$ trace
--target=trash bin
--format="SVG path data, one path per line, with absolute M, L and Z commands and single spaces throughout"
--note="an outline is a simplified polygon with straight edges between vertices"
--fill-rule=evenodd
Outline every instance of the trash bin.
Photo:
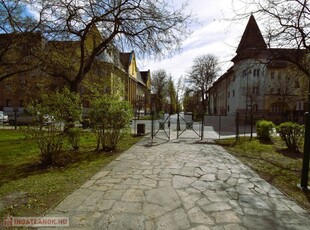
M 142 124 L 137 124 L 137 135 L 144 135 L 145 133 L 145 124 L 141 123 Z

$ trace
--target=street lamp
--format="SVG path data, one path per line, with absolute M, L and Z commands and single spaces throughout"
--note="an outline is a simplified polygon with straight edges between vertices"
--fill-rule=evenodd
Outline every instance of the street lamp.
M 156 106 L 154 99 L 153 97 L 151 100 L 151 121 L 152 119 L 151 126 L 151 138 L 153 141 L 154 137 L 154 117 Z
M 309 116 L 310 108 L 310 73 L 308 77 L 309 82 L 308 99 L 308 111 L 309 112 L 305 113 L 305 133 L 303 159 L 302 172 L 301 179 L 301 183 L 300 185 L 303 190 L 308 190 L 308 183 L 309 165 L 310 145 L 310 140 L 309 142 L 310 136 L 310 114 Z

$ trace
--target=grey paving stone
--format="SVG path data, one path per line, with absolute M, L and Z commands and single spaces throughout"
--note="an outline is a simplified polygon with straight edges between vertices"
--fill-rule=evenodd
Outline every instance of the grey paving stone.
M 205 212 L 216 212 L 228 210 L 230 210 L 233 208 L 227 203 L 210 203 L 212 204 L 203 205 L 202 208 Z
M 191 223 L 196 224 L 201 224 L 210 225 L 214 224 L 213 220 L 204 212 L 198 207 L 195 207 L 193 208 L 187 212 L 188 217 Z
M 103 199 L 110 200 L 120 200 L 122 196 L 125 192 L 127 190 L 118 190 L 110 189 L 112 190 L 108 190 L 103 197 Z
M 210 214 L 215 218 L 216 222 L 216 223 L 220 224 L 225 223 L 240 223 L 241 221 L 236 212 L 232 211 L 220 211 Z
M 144 203 L 143 206 L 143 213 L 146 218 L 146 219 L 150 219 L 153 220 L 158 217 L 162 216 L 167 212 L 161 205 L 149 203 Z
M 121 230 L 130 229 L 141 230 L 145 229 L 145 225 L 144 224 L 145 220 L 143 216 L 126 213 L 123 213 L 114 215 L 110 214 L 107 214 L 103 215 L 99 221 L 97 223 L 92 229 L 101 229 L 118 230 L 123 229 Z
M 165 210 L 170 211 L 175 209 L 181 206 L 181 202 L 176 192 L 173 188 L 169 187 L 162 187 L 148 191 L 145 192 L 146 197 L 146 201 L 150 202 L 148 203 L 153 203 L 158 204 L 164 208 Z
M 129 189 L 127 190 L 126 190 L 122 196 L 121 200 L 125 202 L 141 202 L 145 201 L 144 190 L 138 189 Z
M 195 180 L 196 179 L 192 177 L 182 176 L 177 175 L 173 177 L 173 188 L 178 189 L 182 188 L 186 188 L 190 186 Z
M 310 223 L 309 213 L 265 181 L 234 157 L 230 155 L 221 147 L 214 145 L 195 143 L 194 138 L 168 142 L 159 140 L 153 145 L 149 140 L 144 139 L 117 158 L 65 199 L 53 210 L 49 211 L 48 216 L 70 216 L 70 229 L 145 229 L 149 230 L 168 229 L 210 229 L 214 230 L 273 229 L 309 229 Z
M 181 229 L 186 229 L 190 227 L 190 223 L 188 220 L 187 216 L 184 211 L 183 209 L 179 208 L 159 218 L 157 225 L 158 229 L 159 230 L 165 230 L 170 229 L 168 230 Z
M 110 208 L 114 205 L 115 201 L 116 200 L 100 200 L 96 205 L 98 209 L 98 211 L 106 211 L 110 209 L 112 209 Z
M 202 225 L 198 225 L 200 226 L 197 226 L 189 229 L 192 230 L 210 230 L 210 228 L 206 226 Z
M 142 214 L 142 204 L 140 203 L 131 203 L 116 201 L 112 209 L 111 208 L 111 213 L 122 213 L 122 212 L 134 214 Z
M 205 190 L 204 195 L 206 195 L 211 202 L 226 202 L 232 199 L 231 198 L 231 197 L 227 192 L 223 191 L 206 191 Z
M 197 189 L 202 192 L 207 190 L 210 185 L 206 182 L 202 181 L 196 181 L 192 183 L 191 186 L 195 188 L 196 189 Z

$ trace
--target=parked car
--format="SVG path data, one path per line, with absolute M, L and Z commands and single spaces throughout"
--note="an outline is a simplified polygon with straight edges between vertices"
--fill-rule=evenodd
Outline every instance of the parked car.
M 34 124 L 35 121 L 34 121 L 33 117 L 28 115 L 29 114 L 21 113 L 16 115 L 16 122 L 15 119 L 15 115 L 11 116 L 10 116 L 9 120 L 9 124 L 12 125 L 30 125 Z
M 0 111 L 0 123 L 4 123 L 2 124 L 7 123 L 9 122 L 8 115 L 6 114 L 2 111 Z
M 41 121 L 43 125 L 51 125 L 55 120 L 53 116 L 46 114 L 40 119 L 39 120 L 39 116 L 33 117 L 26 113 L 21 113 L 16 115 L 16 125 L 20 125 L 18 126 L 25 125 L 32 125 L 36 123 L 37 124 Z M 15 115 L 9 117 L 9 124 L 11 125 L 15 125 Z
M 55 119 L 54 116 L 47 114 L 46 113 L 43 117 L 43 125 L 51 125 L 54 121 L 55 123 Z

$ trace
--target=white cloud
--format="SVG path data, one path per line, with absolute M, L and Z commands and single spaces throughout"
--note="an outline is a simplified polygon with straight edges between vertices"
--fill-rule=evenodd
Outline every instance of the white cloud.
M 219 57 L 223 73 L 233 64 L 229 61 L 233 58 L 240 39 L 245 28 L 247 21 L 235 23 L 228 19 L 234 16 L 233 9 L 242 9 L 243 5 L 240 0 L 191 0 L 189 3 L 189 9 L 197 18 L 200 23 L 193 28 L 194 31 L 188 39 L 183 42 L 182 48 L 183 52 L 170 58 L 167 58 L 160 61 L 144 60 L 139 63 L 139 69 L 149 69 L 153 71 L 160 69 L 164 69 L 174 77 L 175 79 L 185 75 L 190 69 L 192 65 L 193 59 L 201 55 L 208 54 L 213 54 Z

